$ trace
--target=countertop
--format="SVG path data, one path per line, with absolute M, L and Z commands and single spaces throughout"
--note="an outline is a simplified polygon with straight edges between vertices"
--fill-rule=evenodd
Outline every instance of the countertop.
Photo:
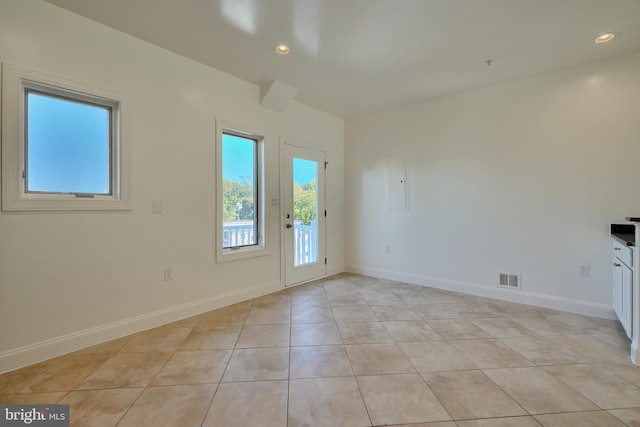
M 621 243 L 627 246 L 635 247 L 635 226 L 632 224 L 611 224 L 610 231 L 611 236 L 616 239 Z M 625 220 L 631 221 L 628 216 Z M 640 216 L 637 221 L 640 222 Z

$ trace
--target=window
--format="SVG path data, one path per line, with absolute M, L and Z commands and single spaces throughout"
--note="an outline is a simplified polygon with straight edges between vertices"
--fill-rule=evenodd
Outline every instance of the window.
M 264 227 L 263 178 L 264 174 L 262 170 L 263 146 L 263 137 L 257 134 L 219 124 L 218 129 L 218 196 L 217 200 L 218 210 L 218 261 L 222 261 L 263 255 L 265 247 L 264 242 Z
M 122 114 L 123 104 L 121 96 L 37 73 L 12 67 L 5 64 L 3 68 L 3 210 L 25 211 L 30 210 L 96 210 L 129 209 L 127 185 L 127 158 L 122 135 Z

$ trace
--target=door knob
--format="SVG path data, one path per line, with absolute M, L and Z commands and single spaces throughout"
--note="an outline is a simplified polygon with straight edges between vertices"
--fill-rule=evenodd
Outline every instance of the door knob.
M 286 226 L 286 228 L 292 228 L 293 225 L 289 223 L 287 223 Z

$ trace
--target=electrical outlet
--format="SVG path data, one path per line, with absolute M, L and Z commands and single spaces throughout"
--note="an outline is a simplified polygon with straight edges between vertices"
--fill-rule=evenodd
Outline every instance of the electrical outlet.
M 173 269 L 169 267 L 165 268 L 164 269 L 164 281 L 169 281 L 173 280 Z
M 590 265 L 579 265 L 578 272 L 579 276 L 582 277 L 589 277 L 590 275 Z

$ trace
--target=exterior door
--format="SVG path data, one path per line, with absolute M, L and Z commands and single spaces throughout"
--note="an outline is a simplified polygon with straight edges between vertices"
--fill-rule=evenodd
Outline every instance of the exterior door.
M 284 143 L 284 205 L 282 223 L 284 228 L 285 266 L 285 285 L 289 286 L 322 277 L 326 274 L 325 253 L 325 153 L 290 145 Z

